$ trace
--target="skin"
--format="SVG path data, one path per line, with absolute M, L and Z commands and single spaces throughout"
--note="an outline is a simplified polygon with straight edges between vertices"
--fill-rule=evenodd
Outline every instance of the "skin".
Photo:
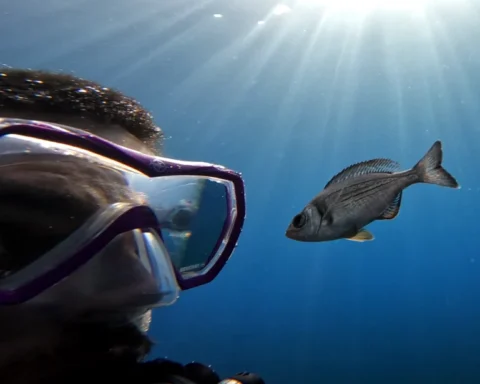
M 127 301 L 133 302 L 142 287 L 138 282 L 144 280 L 131 255 L 133 245 L 130 239 L 122 238 L 112 243 L 105 252 L 92 263 L 45 292 L 30 302 L 12 307 L 0 308 L 0 371 L 2 375 L 2 384 L 15 383 L 37 383 L 62 374 L 69 376 L 73 372 L 77 375 L 98 373 L 105 361 L 110 361 L 112 357 L 130 356 L 133 360 L 140 359 L 148 353 L 151 343 L 143 334 L 149 328 L 151 312 L 143 307 L 134 308 L 126 306 Z M 136 199 L 122 189 L 121 182 L 86 165 L 62 163 L 63 171 L 70 183 L 58 184 L 56 190 L 46 191 L 46 199 L 42 207 L 52 206 L 59 189 L 64 188 L 66 192 L 72 193 L 76 202 L 72 207 L 92 203 L 92 187 L 97 200 Z M 100 122 L 81 112 L 74 114 L 44 113 L 40 111 L 21 111 L 2 107 L 0 111 L 0 118 L 31 119 L 66 125 L 86 130 L 113 142 L 144 153 L 155 154 L 154 144 L 138 139 L 122 125 Z M 41 183 L 34 181 L 23 172 L 13 172 L 8 176 L 13 178 L 19 191 L 34 191 Z M 19 210 L 12 212 L 11 219 L 26 222 L 30 225 L 35 222 L 27 208 L 24 214 Z M 62 217 L 51 214 L 49 220 L 57 220 L 58 236 L 67 235 L 71 230 L 62 225 Z M 39 219 L 35 232 L 40 240 L 44 240 L 41 225 L 45 220 Z M 92 177 L 111 183 L 99 183 L 96 187 Z M 0 251 L 8 245 L 5 235 L 4 243 L 0 244 Z M 94 319 L 86 323 L 82 322 L 86 316 Z M 75 184 L 76 188 L 68 190 L 70 184 Z M 44 166 L 47 170 L 51 165 L 45 164 L 35 166 Z M 24 246 L 27 257 L 28 241 Z M 55 307 L 45 303 L 57 303 Z M 84 184 L 85 188 L 77 187 Z
M 52 113 L 22 111 L 19 115 L 18 111 L 6 110 L 0 111 L 0 117 L 20 118 L 25 119 L 37 120 L 64 125 L 70 126 L 87 131 L 120 145 L 148 154 L 154 155 L 159 153 L 151 149 L 151 146 L 147 145 L 129 132 L 123 127 L 117 124 L 110 124 L 100 123 L 81 116 L 63 115 Z

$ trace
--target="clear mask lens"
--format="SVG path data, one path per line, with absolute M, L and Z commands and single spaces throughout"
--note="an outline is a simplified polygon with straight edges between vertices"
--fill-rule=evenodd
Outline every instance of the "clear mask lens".
M 139 228 L 130 234 L 135 239 L 136 251 L 130 253 L 130 260 L 134 259 L 142 265 L 152 286 L 156 286 L 153 294 L 160 294 L 162 304 L 175 300 L 178 290 L 173 277 L 172 264 L 176 271 L 184 280 L 207 273 L 221 255 L 230 236 L 237 215 L 234 188 L 231 182 L 221 179 L 199 176 L 172 176 L 151 178 L 125 165 L 85 150 L 58 143 L 16 135 L 10 135 L 0 138 L 0 211 L 0 289 L 8 289 L 27 280 L 51 267 L 52 257 L 62 259 L 105 227 L 105 222 L 97 222 L 98 227 L 92 226 L 92 221 L 116 204 L 147 206 L 155 213 L 158 223 L 157 228 Z M 20 233 L 23 239 L 20 243 L 13 238 Z M 147 288 L 143 286 L 146 296 L 150 295 Z M 115 268 L 113 263 L 107 263 L 111 268 Z

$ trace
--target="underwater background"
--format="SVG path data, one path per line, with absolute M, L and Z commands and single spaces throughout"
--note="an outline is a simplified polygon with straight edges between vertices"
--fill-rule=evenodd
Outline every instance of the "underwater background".
M 175 306 L 155 310 L 150 333 L 156 344 L 152 357 L 168 357 L 185 363 L 194 360 L 212 365 L 222 376 L 245 370 L 259 373 L 270 384 L 305 383 L 480 383 L 480 171 L 480 1 L 472 0 L 363 0 L 351 1 L 301 0 L 280 2 L 268 0 L 2 0 L 0 12 L 0 64 L 16 67 L 65 71 L 118 89 L 142 102 L 165 132 L 165 156 L 219 163 L 243 173 L 247 194 L 247 218 L 237 250 L 219 277 L 213 283 L 182 294 Z M 406 169 L 414 165 L 438 138 L 443 141 L 444 167 L 456 177 L 463 189 L 456 190 L 430 185 L 414 185 L 404 192 L 400 214 L 395 220 L 374 223 L 368 227 L 375 236 L 375 242 L 298 243 L 283 236 L 290 221 L 333 175 L 352 163 L 378 157 L 395 159 Z

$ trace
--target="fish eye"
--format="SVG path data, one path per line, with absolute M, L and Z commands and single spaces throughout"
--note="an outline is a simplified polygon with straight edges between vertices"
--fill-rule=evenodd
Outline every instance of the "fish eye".
M 307 219 L 305 214 L 303 213 L 296 215 L 293 219 L 292 224 L 295 228 L 299 229 L 303 227 L 306 223 Z

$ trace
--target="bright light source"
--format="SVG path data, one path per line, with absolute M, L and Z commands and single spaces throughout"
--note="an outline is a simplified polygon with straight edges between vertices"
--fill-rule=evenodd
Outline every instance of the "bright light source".
M 221 18 L 224 16 L 221 14 L 214 14 L 213 17 L 216 18 Z
M 291 12 L 291 8 L 285 5 L 281 4 L 279 4 L 274 8 L 272 12 L 273 14 L 278 16 L 283 14 Z
M 426 5 L 431 0 L 297 0 L 297 4 L 303 5 L 323 6 L 340 9 L 358 10 L 360 11 L 365 10 L 380 9 L 403 10 L 413 10 Z

